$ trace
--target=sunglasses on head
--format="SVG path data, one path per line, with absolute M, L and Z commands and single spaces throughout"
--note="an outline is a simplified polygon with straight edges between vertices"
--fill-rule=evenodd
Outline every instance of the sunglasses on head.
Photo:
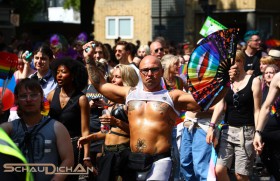
M 154 52 L 157 53 L 160 51 L 163 52 L 165 50 L 162 48 L 157 48 L 159 49 L 155 49 Z

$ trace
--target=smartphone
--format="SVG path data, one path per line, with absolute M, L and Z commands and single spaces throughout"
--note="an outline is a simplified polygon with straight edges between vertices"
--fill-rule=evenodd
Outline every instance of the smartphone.
M 92 99 L 93 101 L 97 101 L 101 99 L 98 97 L 93 97 Z
M 28 50 L 24 53 L 26 54 L 25 59 L 29 62 L 33 61 L 32 60 L 32 52 L 29 52 Z

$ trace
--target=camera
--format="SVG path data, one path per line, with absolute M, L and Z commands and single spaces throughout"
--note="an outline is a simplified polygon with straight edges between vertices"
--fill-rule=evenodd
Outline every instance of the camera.
M 90 48 L 91 47 L 87 47 L 85 50 L 85 52 L 89 52 Z M 96 47 L 95 46 L 94 42 L 92 45 L 91 43 L 92 48 Z

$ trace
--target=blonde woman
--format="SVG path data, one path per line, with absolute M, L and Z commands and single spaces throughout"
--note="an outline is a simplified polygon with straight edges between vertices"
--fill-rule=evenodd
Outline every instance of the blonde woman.
M 274 64 L 276 63 L 275 59 L 274 59 L 270 56 L 265 56 L 261 58 L 260 61 L 260 69 L 261 73 L 264 73 L 265 68 L 269 65 Z
M 235 63 L 238 67 L 239 73 L 235 81 L 231 84 L 231 88 L 226 95 L 215 107 L 211 120 L 211 124 L 215 125 L 224 109 L 225 111 L 225 122 L 229 124 L 229 128 L 222 130 L 218 154 L 218 158 L 216 166 L 216 170 L 217 180 L 230 181 L 227 171 L 231 166 L 233 161 L 233 157 L 235 157 L 235 175 L 238 180 L 249 180 L 249 176 L 252 174 L 255 155 L 253 144 L 253 140 L 256 122 L 258 117 L 261 105 L 261 85 L 259 79 L 255 78 L 251 75 L 249 75 L 244 71 L 245 56 L 243 52 L 237 49 Z M 209 127 L 206 139 L 207 143 L 213 143 L 213 132 L 214 127 Z
M 112 180 L 117 180 L 118 176 L 122 176 L 124 180 L 129 180 L 129 178 L 126 178 L 125 172 L 123 164 L 127 158 L 127 153 L 129 153 L 130 147 L 129 148 L 130 140 L 128 122 L 126 107 L 122 104 L 117 104 L 109 101 L 109 110 L 111 115 L 105 116 L 100 117 L 102 124 L 110 124 L 111 126 L 109 133 L 105 134 L 100 131 L 80 138 L 77 145 L 81 147 L 84 144 L 90 141 L 95 141 L 105 139 L 104 150 L 105 154 L 97 161 L 97 167 L 99 171 L 97 178 L 97 180 L 103 180 L 101 181 Z M 118 64 L 112 71 L 112 76 L 111 82 L 116 85 L 123 86 L 128 86 L 135 87 L 138 82 L 138 77 L 135 71 L 132 67 L 128 65 Z M 108 119 L 101 119 L 105 117 Z
M 164 69 L 164 74 L 163 76 L 166 88 L 168 90 L 178 89 L 183 90 L 183 89 L 187 90 L 187 86 L 184 83 L 182 79 L 178 76 L 177 76 L 179 73 L 179 71 L 181 64 L 178 56 L 170 55 L 172 54 L 168 54 L 163 56 L 161 62 Z

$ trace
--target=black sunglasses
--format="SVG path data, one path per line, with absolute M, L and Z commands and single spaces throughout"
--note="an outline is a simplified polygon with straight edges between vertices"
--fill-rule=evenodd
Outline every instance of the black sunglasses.
M 239 105 L 239 97 L 238 93 L 234 93 L 233 96 L 233 104 L 236 109 Z
M 155 49 L 154 52 L 157 53 L 160 51 L 163 52 L 165 50 L 162 48 L 157 48 L 159 49 Z
M 148 68 L 140 69 L 140 71 L 143 75 L 147 76 L 150 70 L 152 74 L 157 74 L 159 72 L 160 68 L 159 67 L 155 67 L 153 68 Z

